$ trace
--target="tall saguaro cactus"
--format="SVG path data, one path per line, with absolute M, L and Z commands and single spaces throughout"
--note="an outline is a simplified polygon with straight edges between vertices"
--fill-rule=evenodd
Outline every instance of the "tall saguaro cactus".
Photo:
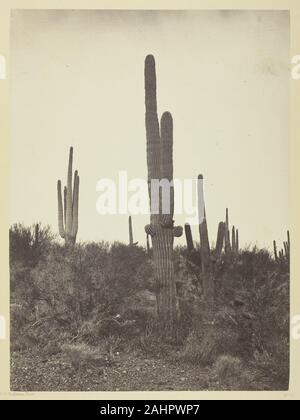
M 71 245 L 75 244 L 76 240 L 76 236 L 78 231 L 78 215 L 79 193 L 79 177 L 77 169 L 74 173 L 74 183 L 72 186 L 72 177 L 73 155 L 73 147 L 70 147 L 69 156 L 67 179 L 67 185 L 64 189 L 64 200 L 63 202 L 62 197 L 61 180 L 58 180 L 57 184 L 58 206 L 58 222 L 59 232 L 60 236 L 64 239 L 67 245 Z
M 183 231 L 181 227 L 174 227 L 174 188 L 170 183 L 168 191 L 169 197 L 166 197 L 166 190 L 160 187 L 158 195 L 153 193 L 153 181 L 158 182 L 162 180 L 166 180 L 172 183 L 173 179 L 173 123 L 171 114 L 168 111 L 163 113 L 159 125 L 157 110 L 156 87 L 156 78 L 155 61 L 153 55 L 148 55 L 145 60 L 145 122 L 146 128 L 147 150 L 148 183 L 151 212 L 149 225 L 145 226 L 146 233 L 150 235 L 152 240 L 153 255 L 156 279 L 157 283 L 157 306 L 160 323 L 163 332 L 168 336 L 174 337 L 176 326 L 177 317 L 176 302 L 176 293 L 174 276 L 173 247 L 174 237 L 180 237 Z M 169 202 L 169 207 L 167 212 L 163 207 L 163 202 Z

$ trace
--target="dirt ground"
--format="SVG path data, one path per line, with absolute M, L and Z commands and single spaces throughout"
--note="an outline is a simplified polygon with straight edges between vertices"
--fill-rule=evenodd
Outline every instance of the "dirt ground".
M 144 359 L 141 355 L 130 355 L 126 354 L 115 357 L 113 361 L 105 362 L 97 361 L 85 363 L 75 368 L 62 352 L 48 357 L 28 351 L 12 352 L 11 359 L 11 391 L 102 391 L 197 391 L 228 390 L 228 386 L 218 382 L 218 379 L 212 377 L 210 369 L 190 364 L 180 360 L 174 360 L 170 357 L 162 358 L 153 357 Z M 252 385 L 249 389 L 256 390 L 267 390 L 273 388 L 267 377 L 260 376 L 259 382 Z M 231 389 L 242 389 L 237 377 Z
M 176 361 L 164 360 L 153 358 L 143 359 L 136 356 L 125 355 L 118 358 L 111 364 L 106 366 L 101 363 L 85 364 L 75 369 L 70 362 L 66 360 L 62 354 L 58 354 L 48 357 L 43 357 L 27 352 L 12 352 L 11 363 L 11 391 L 141 391 L 194 390 L 208 390 L 210 387 L 208 379 L 209 375 L 208 370 Z

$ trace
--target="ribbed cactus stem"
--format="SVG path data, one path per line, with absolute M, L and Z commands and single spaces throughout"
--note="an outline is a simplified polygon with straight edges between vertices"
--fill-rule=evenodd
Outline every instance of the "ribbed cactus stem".
M 133 235 L 132 222 L 132 218 L 130 215 L 128 220 L 129 226 L 129 245 L 132 246 L 133 244 Z
M 191 228 L 189 224 L 187 223 L 186 222 L 184 229 L 185 227 L 185 234 L 187 246 L 188 251 L 190 252 L 194 250 L 194 246 L 192 234 Z
M 220 222 L 218 227 L 217 240 L 216 244 L 215 255 L 216 259 L 218 259 L 221 257 L 224 243 L 226 226 L 224 222 Z
M 145 119 L 147 146 L 147 155 L 148 183 L 151 213 L 150 218 L 150 224 L 145 227 L 146 234 L 151 236 L 155 271 L 155 275 L 157 282 L 157 304 L 158 314 L 162 331 L 168 336 L 174 337 L 177 322 L 176 295 L 174 275 L 173 254 L 173 245 L 174 237 L 182 235 L 182 228 L 173 226 L 174 202 L 174 192 L 172 184 L 166 193 L 165 189 L 160 188 L 160 194 L 152 195 L 151 184 L 155 179 L 158 182 L 165 180 L 171 183 L 173 180 L 173 161 L 172 157 L 173 149 L 173 123 L 171 114 L 168 112 L 163 113 L 159 128 L 159 121 L 157 113 L 156 86 L 156 78 L 155 61 L 153 55 L 148 55 L 145 60 Z M 154 209 L 160 209 L 157 215 Z

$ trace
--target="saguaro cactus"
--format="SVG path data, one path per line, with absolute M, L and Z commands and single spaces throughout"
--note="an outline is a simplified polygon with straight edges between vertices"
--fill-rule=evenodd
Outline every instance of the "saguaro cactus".
M 233 254 L 236 254 L 236 233 L 235 226 L 233 226 L 232 229 L 232 239 L 231 243 L 232 249 Z
M 215 256 L 217 260 L 220 258 L 222 253 L 224 242 L 226 230 L 226 226 L 224 222 L 220 222 L 218 227 L 218 231 L 216 245 L 215 252 Z
M 194 250 L 194 246 L 192 234 L 191 228 L 189 224 L 187 222 L 185 225 L 185 234 L 186 238 L 187 246 L 188 251 L 190 252 Z
M 130 215 L 128 220 L 129 224 L 129 245 L 132 246 L 133 244 L 133 235 L 132 222 L 132 218 Z
M 62 199 L 61 180 L 58 180 L 57 184 L 58 206 L 58 222 L 59 232 L 60 236 L 64 239 L 67 245 L 71 245 L 75 244 L 76 240 L 76 236 L 78 231 L 78 214 L 79 192 L 79 177 L 77 169 L 74 173 L 74 184 L 72 187 L 72 176 L 73 154 L 73 147 L 71 147 L 69 153 L 69 158 L 67 180 L 67 185 L 64 189 L 64 206 Z
M 171 114 L 167 112 L 162 113 L 160 125 L 157 112 L 155 61 L 153 55 L 148 55 L 145 60 L 145 105 L 146 109 L 145 118 L 147 146 L 148 183 L 151 212 L 149 225 L 145 226 L 145 232 L 151 236 L 156 280 L 157 282 L 157 304 L 158 314 L 162 330 L 168 336 L 174 337 L 176 326 L 177 317 L 176 304 L 176 293 L 174 277 L 173 250 L 174 237 L 178 237 L 182 235 L 182 228 L 178 226 L 174 228 L 173 214 L 174 216 L 174 190 L 172 186 L 169 189 L 169 208 L 167 212 L 163 208 L 163 202 L 166 202 L 165 189 L 159 188 L 159 194 L 153 194 L 153 180 L 160 181 L 163 179 L 172 182 L 173 180 L 173 161 L 172 157 L 173 149 L 173 123 Z
M 131 246 L 135 246 L 139 243 L 138 242 L 134 242 L 133 239 L 133 233 L 132 218 L 130 215 L 128 219 L 129 227 L 129 245 Z
M 212 270 L 211 252 L 210 248 L 208 231 L 205 206 L 204 202 L 203 184 L 203 175 L 199 175 L 198 178 L 198 210 L 203 208 L 203 216 L 199 210 L 199 227 L 201 251 L 202 274 L 203 276 L 203 287 L 205 303 L 205 319 L 210 320 L 212 314 L 214 301 L 214 280 Z M 203 200 L 201 203 L 199 200 Z

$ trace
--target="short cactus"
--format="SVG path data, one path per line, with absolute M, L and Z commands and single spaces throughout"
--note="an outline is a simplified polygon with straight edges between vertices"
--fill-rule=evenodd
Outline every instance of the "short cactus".
M 186 238 L 187 246 L 188 251 L 190 252 L 194 250 L 194 246 L 192 234 L 190 225 L 187 222 L 185 225 L 185 234 Z
M 226 231 L 226 226 L 224 222 L 220 222 L 218 228 L 217 238 L 215 252 L 215 256 L 217 260 L 221 257 L 224 244 L 225 235 Z

